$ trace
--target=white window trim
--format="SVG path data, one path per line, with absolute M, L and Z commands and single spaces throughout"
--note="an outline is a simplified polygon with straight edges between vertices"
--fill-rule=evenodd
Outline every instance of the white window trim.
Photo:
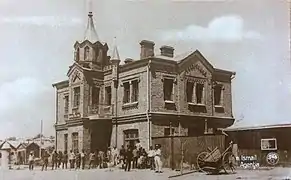
M 277 150 L 277 139 L 275 138 L 264 138 L 266 139 L 261 139 L 261 150 Z M 262 143 L 263 145 L 263 141 L 270 141 L 271 140 L 275 140 L 275 148 L 263 148 Z
M 225 89 L 223 84 L 219 83 L 221 84 L 216 84 L 221 87 L 221 91 L 220 94 L 221 92 L 220 97 L 220 103 L 217 105 L 214 104 L 215 107 L 224 107 L 224 89 Z M 215 94 L 213 91 L 213 101 L 215 101 Z M 214 89 L 213 90 L 214 92 Z
M 175 84 L 177 84 L 177 78 L 173 76 L 163 76 L 162 80 L 163 84 L 163 92 L 164 90 L 164 81 L 165 79 L 172 80 L 173 82 L 172 91 L 171 95 L 172 97 L 171 99 L 173 100 L 164 100 L 165 104 L 166 103 L 169 103 L 174 104 L 175 102 L 175 86 L 176 88 Z M 164 97 L 162 98 L 164 99 Z M 165 97 L 165 94 L 164 95 Z
M 198 81 L 194 78 L 193 80 L 191 77 L 192 80 L 187 79 L 186 84 L 186 88 L 184 89 L 187 89 L 187 84 L 188 82 L 193 83 L 192 98 L 191 102 L 188 102 L 188 99 L 186 98 L 188 104 L 190 105 L 201 106 L 205 106 L 206 104 L 206 98 L 207 100 L 206 91 L 206 82 L 204 81 Z M 201 103 L 197 103 L 196 90 L 197 83 L 198 84 L 202 84 L 203 86 L 202 98 Z M 186 97 L 187 95 L 187 90 L 186 92 Z
M 125 83 L 129 83 L 129 102 L 125 103 L 124 104 L 124 100 L 123 103 L 124 105 L 131 104 L 137 104 L 139 101 L 139 94 L 140 88 L 139 86 L 140 82 L 140 78 L 135 78 L 137 77 L 125 80 L 122 80 L 121 86 L 123 87 L 123 100 L 124 98 L 124 85 Z M 133 101 L 132 99 L 133 93 L 133 83 L 131 82 L 136 81 L 137 81 L 138 87 L 138 97 L 137 101 Z

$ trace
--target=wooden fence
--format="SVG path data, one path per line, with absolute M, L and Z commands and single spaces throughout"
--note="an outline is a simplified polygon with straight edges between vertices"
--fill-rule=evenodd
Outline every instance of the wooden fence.
M 221 135 L 204 135 L 206 136 L 190 137 L 168 137 L 154 138 L 153 140 L 153 144 L 159 144 L 161 145 L 163 165 L 165 167 L 170 167 L 173 169 L 180 169 L 182 155 L 183 153 L 183 162 L 191 166 L 196 166 L 196 161 L 197 157 L 200 152 L 205 151 L 209 148 L 213 149 L 217 146 L 221 151 L 225 149 L 225 136 Z

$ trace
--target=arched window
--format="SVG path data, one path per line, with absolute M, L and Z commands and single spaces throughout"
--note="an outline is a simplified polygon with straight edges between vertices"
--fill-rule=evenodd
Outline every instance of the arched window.
M 90 49 L 87 45 L 84 49 L 84 60 L 88 60 L 89 58 Z
M 78 61 L 80 60 L 79 56 L 80 58 L 79 48 L 77 48 L 75 52 L 75 60 Z

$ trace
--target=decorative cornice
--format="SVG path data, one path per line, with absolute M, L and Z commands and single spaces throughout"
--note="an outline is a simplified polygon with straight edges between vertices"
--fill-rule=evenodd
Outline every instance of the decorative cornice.
M 119 121 L 126 120 L 130 120 L 142 118 L 146 117 L 146 113 L 139 113 L 141 114 L 136 114 L 124 116 L 118 116 L 117 119 Z M 116 117 L 113 117 L 114 120 L 116 120 Z
M 231 117 L 224 117 L 216 116 L 200 115 L 183 114 L 179 113 L 180 114 L 176 113 L 160 112 L 152 112 L 151 111 L 150 116 L 154 118 L 154 117 L 161 116 L 171 116 L 175 117 L 173 116 L 178 117 L 178 116 L 181 117 L 196 117 L 205 118 L 220 119 L 230 120 L 234 120 L 234 118 L 230 116 Z
M 75 42 L 74 47 L 75 48 L 80 47 L 81 48 L 87 45 L 91 46 L 92 47 L 97 47 L 95 46 L 99 47 L 103 47 L 107 46 L 106 42 L 104 45 L 100 42 L 98 41 L 94 43 L 93 43 L 88 40 L 85 40 L 81 42 L 81 43 L 77 41 Z
M 67 124 L 55 124 L 54 126 L 56 130 L 56 131 L 67 130 Z
M 78 126 L 83 125 L 85 119 L 79 118 L 81 119 L 75 119 L 66 121 L 66 123 L 67 127 Z
M 146 116 L 138 119 L 121 120 L 119 120 L 118 119 L 117 124 L 126 124 L 130 123 L 143 122 L 147 121 L 147 117 Z M 115 119 L 114 121 L 113 119 L 112 123 L 116 123 Z
M 61 89 L 69 86 L 69 80 L 65 80 L 63 81 L 62 81 L 52 84 L 52 86 L 58 88 L 56 89 Z

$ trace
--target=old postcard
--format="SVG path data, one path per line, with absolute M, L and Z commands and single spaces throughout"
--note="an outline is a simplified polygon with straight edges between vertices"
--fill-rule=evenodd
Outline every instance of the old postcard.
M 0 180 L 57 179 L 69 180 L 118 179 L 225 179 L 291 179 L 291 119 L 291 86 L 290 29 L 291 6 L 288 0 L 199 0 L 41 0 L 0 0 L 0 50 L 1 54 L 0 89 Z

